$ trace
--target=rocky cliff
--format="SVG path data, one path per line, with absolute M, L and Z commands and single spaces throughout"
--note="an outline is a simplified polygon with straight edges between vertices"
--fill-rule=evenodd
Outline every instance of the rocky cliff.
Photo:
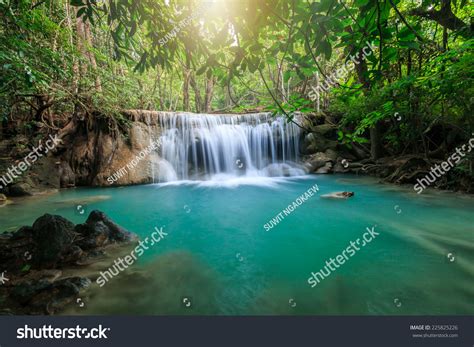
M 57 133 L 60 143 L 47 153 L 44 154 L 24 171 L 12 171 L 12 175 L 6 177 L 8 182 L 12 177 L 12 181 L 8 186 L 1 183 L 0 192 L 10 196 L 32 195 L 55 189 L 78 186 L 98 186 L 125 185 L 149 183 L 153 181 L 153 172 L 150 163 L 158 159 L 154 153 L 143 154 L 150 145 L 150 141 L 157 138 L 161 132 L 159 122 L 159 112 L 151 111 L 132 110 L 122 112 L 123 122 L 126 126 L 121 129 L 117 129 L 117 125 L 111 123 L 109 118 L 94 114 L 94 120 L 74 118 Z M 17 135 L 6 138 L 0 141 L 0 169 L 1 175 L 8 174 L 8 170 L 25 160 L 31 153 L 34 146 L 42 141 L 47 135 L 43 133 L 34 139 L 30 139 L 23 135 Z M 133 161 L 133 170 L 120 171 Z M 108 178 L 121 171 L 122 175 L 113 180 Z

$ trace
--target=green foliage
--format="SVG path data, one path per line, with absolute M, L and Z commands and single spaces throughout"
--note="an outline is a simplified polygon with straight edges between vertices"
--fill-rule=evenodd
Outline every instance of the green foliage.
M 441 10 L 441 0 L 424 0 L 420 3 L 406 0 L 336 0 L 286 1 L 274 0 L 184 1 L 180 0 L 112 1 L 68 0 L 47 1 L 20 0 L 8 2 L 0 0 L 0 12 L 3 16 L 0 26 L 0 118 L 7 120 L 20 113 L 25 114 L 25 124 L 33 129 L 37 122 L 44 122 L 41 106 L 50 103 L 49 115 L 70 116 L 79 110 L 92 114 L 99 113 L 112 118 L 120 128 L 128 126 L 120 111 L 124 109 L 203 110 L 206 96 L 213 111 L 245 111 L 252 108 L 265 109 L 293 120 L 296 113 L 311 114 L 318 104 L 307 95 L 319 79 L 320 85 L 344 64 L 361 55 L 361 50 L 370 42 L 375 43 L 363 62 L 351 67 L 348 75 L 331 84 L 331 90 L 319 97 L 321 112 L 332 113 L 340 118 L 340 141 L 347 143 L 368 141 L 370 129 L 383 124 L 386 146 L 394 153 L 409 145 L 417 148 L 431 127 L 439 122 L 472 131 L 473 59 L 469 25 L 472 9 L 465 0 L 452 0 L 451 9 L 458 20 L 467 26 L 455 32 L 443 28 L 441 24 L 414 14 L 414 10 Z M 83 41 L 77 26 L 82 20 L 91 28 Z
M 474 128 L 473 104 L 472 95 L 474 95 L 474 71 L 472 67 L 474 63 L 473 46 L 474 40 L 469 40 L 457 48 L 441 54 L 416 74 L 404 77 L 373 90 L 366 94 L 359 91 L 348 90 L 341 88 L 334 90 L 334 101 L 331 106 L 331 112 L 343 115 L 341 126 L 346 132 L 340 131 L 340 139 L 346 142 L 359 141 L 376 122 L 387 121 L 390 126 L 386 134 L 386 140 L 390 148 L 395 152 L 401 150 L 403 146 L 416 140 L 420 133 L 438 123 L 450 124 L 462 128 L 468 138 Z

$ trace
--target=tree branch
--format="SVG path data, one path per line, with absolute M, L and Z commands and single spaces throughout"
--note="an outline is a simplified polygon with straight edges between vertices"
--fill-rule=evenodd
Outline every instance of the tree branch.
M 459 31 L 461 36 L 463 36 L 467 38 L 472 37 L 473 33 L 468 24 L 467 24 L 460 19 L 452 12 L 451 5 L 451 0 L 442 0 L 442 5 L 440 10 L 419 8 L 410 11 L 410 14 L 416 16 L 424 18 L 435 21 L 442 26 L 453 31 Z

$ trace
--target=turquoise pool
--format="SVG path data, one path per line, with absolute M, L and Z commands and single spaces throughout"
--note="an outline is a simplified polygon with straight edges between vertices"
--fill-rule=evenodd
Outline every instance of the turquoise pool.
M 29 225 L 43 213 L 59 214 L 77 223 L 83 222 L 92 209 L 102 210 L 120 225 L 144 238 L 160 227 L 168 234 L 166 238 L 147 250 L 134 265 L 101 288 L 94 286 L 85 307 L 71 309 L 70 314 L 150 314 L 283 315 L 326 314 L 337 315 L 474 314 L 474 197 L 444 192 L 426 191 L 418 196 L 411 188 L 380 184 L 369 178 L 318 175 L 295 178 L 247 178 L 201 182 L 185 182 L 115 188 L 65 190 L 53 195 L 23 199 L 0 209 L 0 230 L 13 230 L 22 225 Z M 367 228 L 376 225 L 380 235 L 312 289 L 307 278 L 325 265 L 325 261 L 340 254 L 351 241 L 361 237 Z M 321 190 L 268 231 L 262 227 L 314 184 Z M 356 196 L 347 200 L 330 200 L 321 198 L 322 194 L 344 190 L 354 191 Z

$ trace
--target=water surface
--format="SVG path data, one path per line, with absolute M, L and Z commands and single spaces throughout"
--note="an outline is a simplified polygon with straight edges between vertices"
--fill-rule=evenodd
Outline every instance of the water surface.
M 29 225 L 43 213 L 59 214 L 77 223 L 83 222 L 92 209 L 102 210 L 118 223 L 143 239 L 151 234 L 155 227 L 163 227 L 168 236 L 143 254 L 137 263 L 101 288 L 94 286 L 85 307 L 70 310 L 72 314 L 190 314 L 246 315 L 251 314 L 358 314 L 381 315 L 420 314 L 442 315 L 474 313 L 474 198 L 465 195 L 443 192 L 426 191 L 419 196 L 410 188 L 378 184 L 374 179 L 351 176 L 330 176 L 321 175 L 296 178 L 244 178 L 224 179 L 202 182 L 185 182 L 116 188 L 65 190 L 53 195 L 26 199 L 0 209 L 0 230 L 13 230 L 22 225 Z M 330 257 L 334 258 L 364 233 L 366 228 L 375 226 L 380 235 L 314 288 L 306 282 L 312 271 L 318 271 Z M 263 226 L 316 183 L 321 190 L 268 232 Z M 355 191 L 355 197 L 344 201 L 322 199 L 321 194 L 343 190 Z M 183 304 L 186 298 L 193 304 L 189 307 Z

